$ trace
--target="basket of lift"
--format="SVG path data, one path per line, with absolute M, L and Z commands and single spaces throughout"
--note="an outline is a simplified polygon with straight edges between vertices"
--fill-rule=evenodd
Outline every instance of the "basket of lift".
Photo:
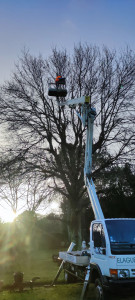
M 55 96 L 57 98 L 62 97 L 66 97 L 67 93 L 66 85 L 66 81 L 64 77 L 58 76 L 57 75 L 55 82 L 56 83 L 49 83 L 48 86 L 49 84 L 48 91 L 48 95 L 51 96 Z

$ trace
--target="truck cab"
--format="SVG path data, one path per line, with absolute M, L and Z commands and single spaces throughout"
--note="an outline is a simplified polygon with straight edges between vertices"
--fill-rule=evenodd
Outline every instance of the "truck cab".
M 90 274 L 91 282 L 95 282 L 97 278 L 99 279 L 103 289 L 109 290 L 120 289 L 124 287 L 131 288 L 135 288 L 135 219 L 126 219 L 122 218 L 120 219 L 110 219 L 96 220 L 91 223 L 90 232 L 90 251 L 91 255 L 90 264 Z

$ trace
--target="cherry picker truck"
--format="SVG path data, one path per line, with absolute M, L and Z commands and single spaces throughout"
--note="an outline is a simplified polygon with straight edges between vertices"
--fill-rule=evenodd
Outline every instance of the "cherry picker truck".
M 105 219 L 97 196 L 93 180 L 91 176 L 92 172 L 92 154 L 93 132 L 93 126 L 96 115 L 96 109 L 91 107 L 90 96 L 84 96 L 79 98 L 65 101 L 58 104 L 61 106 L 66 105 L 74 108 L 78 105 L 81 105 L 81 115 L 78 115 L 81 120 L 83 125 L 86 129 L 86 142 L 85 153 L 84 176 L 84 180 L 88 193 L 91 205 L 95 216 L 95 220 L 91 222 L 90 229 L 90 248 L 82 249 L 79 251 L 73 251 L 74 243 L 72 242 L 67 252 L 59 252 L 59 257 L 62 261 L 57 274 L 51 285 L 55 284 L 62 270 L 64 270 L 65 278 L 66 282 L 71 282 L 75 277 L 83 281 L 83 287 L 80 300 L 84 300 L 87 295 L 87 289 L 90 283 L 94 283 L 95 285 L 96 299 L 102 300 L 109 299 L 108 293 L 113 291 L 117 292 L 125 290 L 130 292 L 135 290 L 135 218 L 121 218 Z M 60 97 L 65 97 L 66 92 L 65 89 L 65 85 L 60 87 Z M 59 86 L 58 83 L 52 96 L 59 98 Z M 64 89 L 64 92 L 62 96 L 62 89 Z

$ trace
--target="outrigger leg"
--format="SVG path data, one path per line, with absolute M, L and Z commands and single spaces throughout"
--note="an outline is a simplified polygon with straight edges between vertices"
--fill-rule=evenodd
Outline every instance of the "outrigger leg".
M 61 263 L 61 264 L 55 277 L 53 281 L 50 285 L 45 285 L 45 287 L 50 287 L 54 285 L 55 285 L 56 282 L 63 269 L 63 267 L 65 262 L 64 259 Z M 67 251 L 67 253 L 71 251 L 72 251 L 72 250 L 75 245 L 74 241 L 73 243 L 72 241 Z
M 80 300 L 84 300 L 87 293 L 88 288 L 89 284 L 90 274 L 90 264 L 87 268 L 87 272 L 85 278 L 82 291 L 81 295 Z

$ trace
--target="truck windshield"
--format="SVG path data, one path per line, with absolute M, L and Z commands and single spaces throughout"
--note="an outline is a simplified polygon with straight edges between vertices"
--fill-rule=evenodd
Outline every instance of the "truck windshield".
M 122 219 L 124 220 L 106 220 L 106 225 L 110 241 L 111 249 L 112 254 L 135 254 L 135 220 L 131 220 L 131 219 L 126 220 Z

